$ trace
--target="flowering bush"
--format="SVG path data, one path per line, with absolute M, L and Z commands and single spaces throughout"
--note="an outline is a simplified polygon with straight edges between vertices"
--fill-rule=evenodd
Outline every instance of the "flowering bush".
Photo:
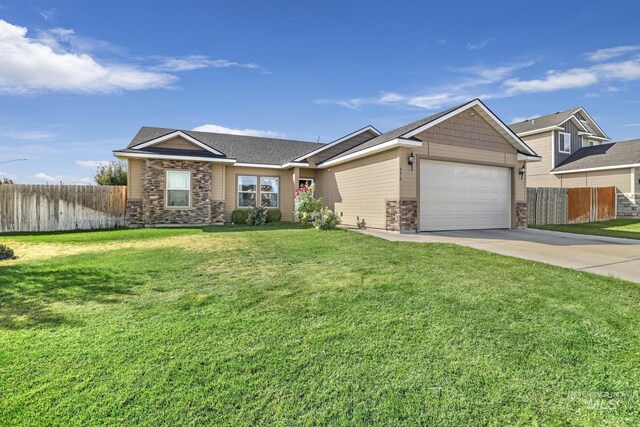
M 300 219 L 302 223 L 306 224 L 312 221 L 312 215 L 315 213 L 320 211 L 323 207 L 322 200 L 314 197 L 315 183 L 310 186 L 306 186 L 296 189 L 294 197 L 295 205 L 295 215 Z
M 262 206 L 258 207 L 252 207 L 247 210 L 247 217 L 246 224 L 253 226 L 257 226 L 264 225 L 267 221 L 267 217 L 268 209 L 266 204 L 262 204 Z
M 341 223 L 341 219 L 332 211 L 326 207 L 324 207 L 319 211 L 315 212 L 312 217 L 314 227 L 320 230 L 329 230 L 334 229 Z

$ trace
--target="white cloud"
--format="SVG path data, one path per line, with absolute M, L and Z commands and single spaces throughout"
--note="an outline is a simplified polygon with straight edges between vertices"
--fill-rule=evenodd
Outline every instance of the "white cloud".
M 548 71 L 546 77 L 542 79 L 522 80 L 516 78 L 506 80 L 503 85 L 507 92 L 511 94 L 537 92 L 555 91 L 561 89 L 578 88 L 592 85 L 598 82 L 598 76 L 591 70 L 578 68 L 565 71 L 558 71 L 552 70 Z
M 73 29 L 57 27 L 52 29 L 38 31 L 38 35 L 35 41 L 50 47 L 56 52 L 60 53 L 64 53 L 68 51 L 83 53 L 106 53 L 110 54 L 123 55 L 125 51 L 123 48 L 107 41 L 97 39 L 90 37 L 78 35 Z
M 604 63 L 585 68 L 575 68 L 563 71 L 551 70 L 547 72 L 545 77 L 540 79 L 525 80 L 517 79 L 509 79 L 504 81 L 503 86 L 507 93 L 513 95 L 520 93 L 547 92 L 565 89 L 580 88 L 591 86 L 603 82 L 640 80 L 640 60 L 630 60 L 626 61 Z M 608 86 L 605 90 L 609 91 L 612 86 Z
M 51 8 L 47 9 L 39 9 L 38 12 L 42 18 L 46 21 L 50 20 L 50 19 L 54 18 L 56 12 L 56 8 Z
M 197 131 L 228 134 L 252 136 L 274 138 L 283 138 L 286 136 L 284 134 L 276 132 L 269 130 L 247 129 L 239 129 L 226 127 L 214 124 L 206 124 L 194 128 L 193 130 Z
M 59 183 L 61 182 L 65 184 L 91 184 L 94 182 L 92 178 L 86 177 L 81 177 L 70 175 L 49 175 L 43 172 L 41 172 L 34 175 L 35 178 L 39 179 L 48 183 Z
M 106 160 L 101 161 L 93 160 L 76 160 L 75 163 L 79 166 L 85 168 L 92 169 L 96 169 L 100 166 L 105 166 L 109 164 L 110 162 Z
M 332 104 L 354 109 L 358 109 L 364 105 L 402 105 L 432 110 L 459 103 L 465 102 L 477 97 L 485 99 L 497 97 L 499 95 L 483 89 L 486 87 L 502 80 L 518 70 L 533 65 L 533 61 L 524 62 L 495 67 L 475 66 L 459 68 L 450 68 L 446 70 L 463 75 L 458 83 L 445 86 L 432 88 L 416 94 L 403 94 L 395 92 L 380 92 L 379 96 L 368 98 L 356 98 L 341 100 L 321 99 L 314 101 L 319 104 Z
M 597 62 L 606 61 L 615 58 L 619 57 L 629 52 L 640 50 L 640 45 L 627 45 L 614 47 L 609 48 L 599 49 L 595 51 L 586 53 L 585 55 L 589 61 Z
M 136 66 L 120 64 L 101 64 L 88 54 L 75 53 L 68 51 L 57 51 L 38 40 L 27 37 L 27 29 L 0 20 L 0 51 L 2 51 L 2 67 L 0 67 L 0 91 L 17 94 L 48 90 L 53 91 L 65 91 L 85 93 L 106 93 L 124 90 L 136 90 L 168 87 L 176 81 L 177 77 L 167 74 L 146 71 Z
M 466 47 L 470 50 L 476 50 L 485 48 L 488 44 L 494 40 L 494 38 L 488 38 L 476 43 L 468 43 Z
M 0 136 L 10 139 L 18 140 L 33 141 L 46 141 L 55 139 L 58 136 L 55 134 L 50 132 L 40 131 L 29 131 L 7 130 L 0 130 Z
M 495 67 L 479 66 L 474 66 L 458 68 L 450 68 L 454 71 L 471 75 L 471 79 L 467 80 L 464 84 L 465 87 L 470 86 L 475 86 L 493 83 L 503 80 L 518 70 L 532 66 L 536 62 L 532 61 L 523 62 L 500 66 Z
M 203 55 L 190 55 L 190 56 L 174 58 L 166 57 L 161 58 L 161 63 L 154 68 L 163 71 L 177 72 L 182 71 L 188 71 L 207 68 L 245 68 L 258 71 L 265 73 L 268 71 L 256 64 L 252 63 L 240 63 L 223 59 L 212 59 Z
M 605 63 L 594 66 L 592 69 L 599 74 L 601 78 L 609 80 L 624 80 L 622 81 L 636 80 L 640 79 L 640 59 L 635 60 L 630 60 L 621 62 Z
M 479 65 L 460 68 L 446 68 L 445 71 L 459 75 L 457 81 L 449 75 L 448 77 L 452 84 L 427 88 L 420 92 L 405 94 L 393 91 L 379 92 L 378 96 L 344 99 L 317 99 L 315 103 L 339 105 L 347 108 L 358 109 L 366 105 L 394 105 L 416 107 L 431 110 L 438 109 L 477 98 L 486 99 L 511 97 L 529 93 L 548 92 L 569 89 L 581 89 L 593 87 L 591 91 L 583 95 L 591 97 L 618 92 L 622 89 L 616 83 L 635 81 L 640 80 L 640 55 L 631 59 L 603 62 L 561 70 L 548 70 L 542 77 L 534 78 L 517 77 L 517 72 L 534 64 L 533 61 L 490 67 Z M 599 58 L 611 57 L 611 52 L 599 53 Z M 615 52 L 629 51 L 630 46 L 623 46 Z
M 640 123 L 631 123 L 623 125 L 623 127 L 640 127 Z

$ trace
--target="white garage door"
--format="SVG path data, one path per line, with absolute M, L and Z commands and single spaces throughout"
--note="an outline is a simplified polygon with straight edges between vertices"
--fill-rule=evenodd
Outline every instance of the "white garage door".
M 511 223 L 511 172 L 509 168 L 429 160 L 421 160 L 420 171 L 420 231 L 504 228 L 509 228 Z

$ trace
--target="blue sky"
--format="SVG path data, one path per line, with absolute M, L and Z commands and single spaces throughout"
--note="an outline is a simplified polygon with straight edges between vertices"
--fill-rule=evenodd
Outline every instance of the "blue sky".
M 142 125 L 187 129 L 231 129 L 237 132 L 327 142 L 370 123 L 385 131 L 478 96 L 506 122 L 583 105 L 614 140 L 640 137 L 640 33 L 637 26 L 640 4 L 636 1 L 596 2 L 527 2 L 505 1 L 480 2 L 264 1 L 166 1 L 52 2 L 0 0 L 0 162 L 25 157 L 23 162 L 0 163 L 0 177 L 8 176 L 21 183 L 90 183 L 97 162 L 112 160 L 111 150 L 124 147 Z

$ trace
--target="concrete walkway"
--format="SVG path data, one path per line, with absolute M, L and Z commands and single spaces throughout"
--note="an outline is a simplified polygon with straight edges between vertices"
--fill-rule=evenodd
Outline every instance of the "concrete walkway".
M 451 243 L 520 258 L 542 262 L 563 267 L 591 272 L 597 274 L 616 277 L 640 283 L 640 240 L 603 237 L 531 229 L 523 230 L 488 230 L 466 231 L 434 232 L 415 234 L 400 234 L 379 230 L 354 230 L 353 231 L 393 241 L 433 243 Z

